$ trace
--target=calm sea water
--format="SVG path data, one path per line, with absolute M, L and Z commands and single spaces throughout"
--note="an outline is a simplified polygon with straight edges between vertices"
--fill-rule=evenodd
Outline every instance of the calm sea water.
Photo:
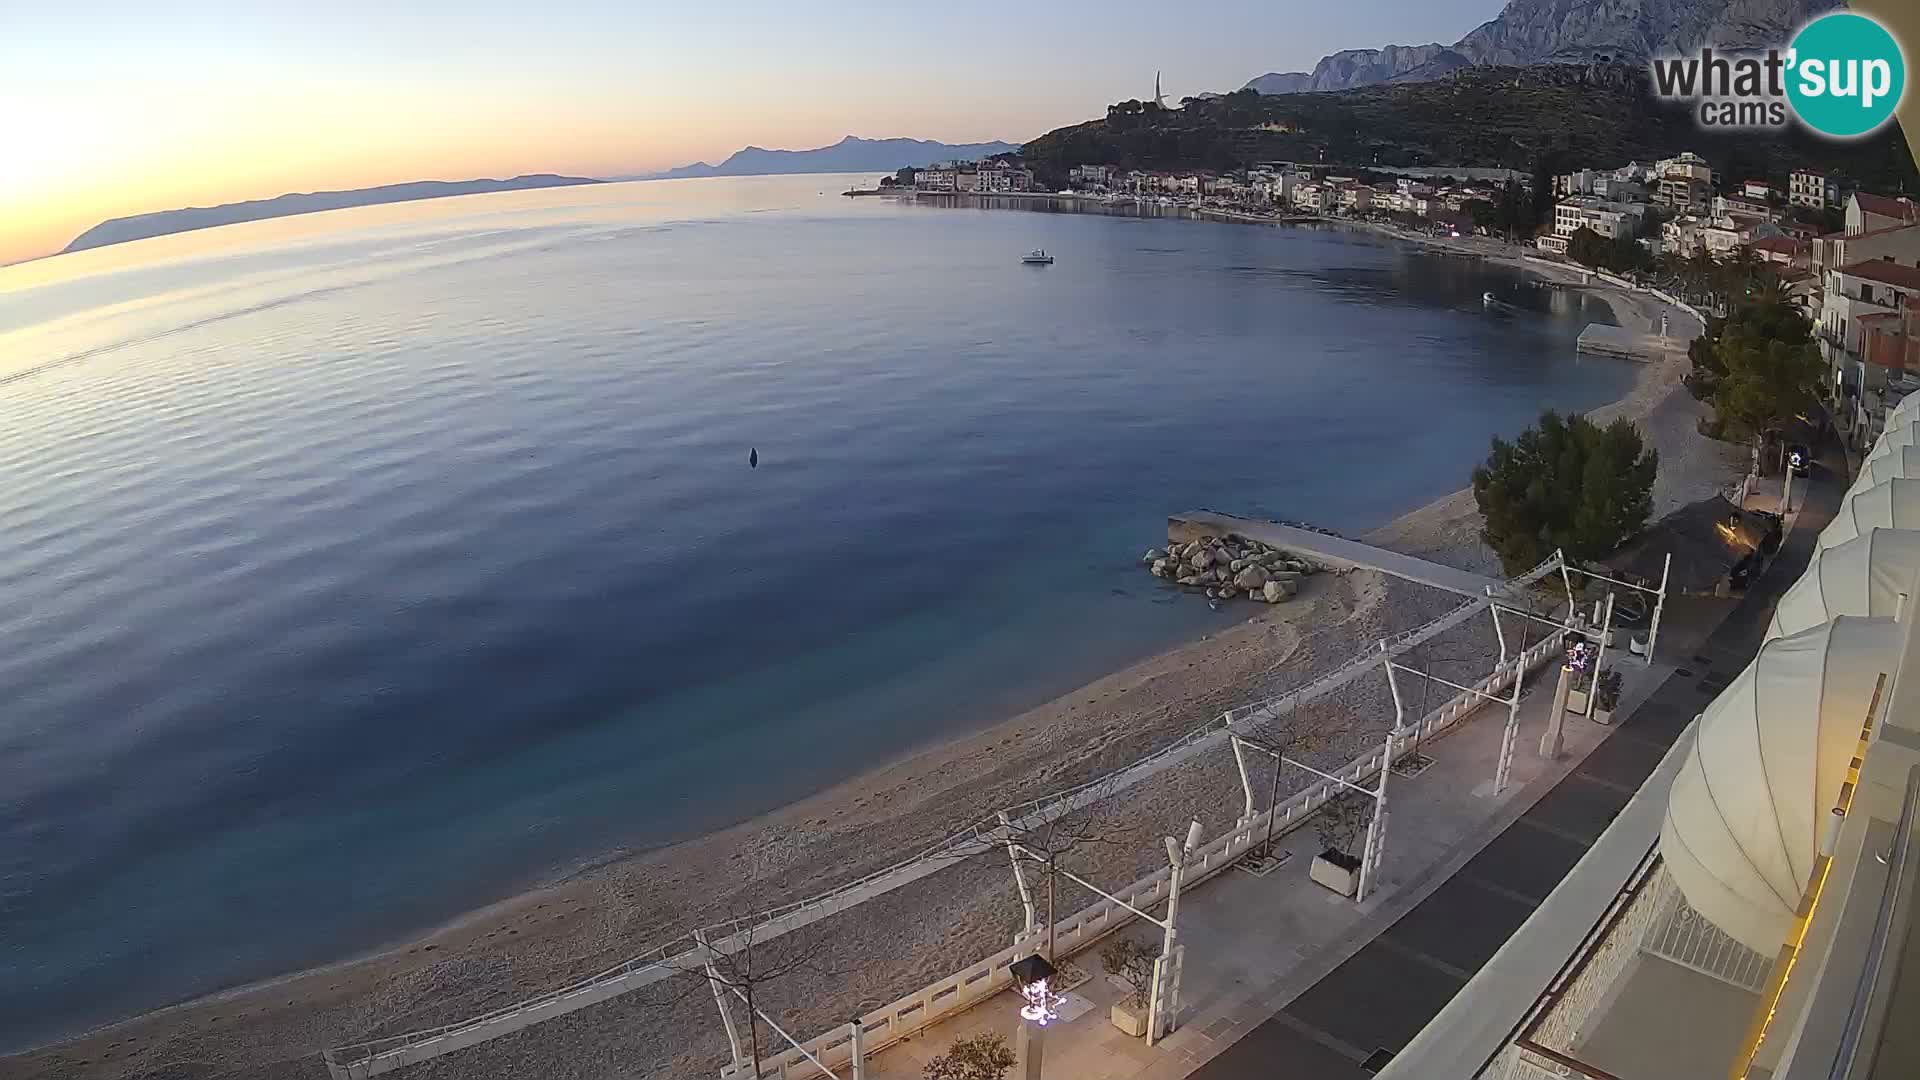
M 1624 392 L 1628 366 L 1575 358 L 1573 337 L 1605 307 L 1523 284 L 1508 272 L 1345 233 L 835 198 L 845 177 L 606 185 L 346 211 L 153 240 L 0 271 L 0 930 L 0 1045 L 17 1047 L 134 1011 L 361 950 L 471 908 L 615 847 L 659 844 L 781 803 L 921 744 L 1004 715 L 1231 617 L 1160 593 L 1134 563 L 1172 511 L 1206 505 L 1363 530 L 1462 484 L 1492 434 L 1518 431 L 1544 406 L 1587 408 Z M 1501 319 L 1481 310 L 1488 289 L 1528 309 Z M 1018 256 L 1043 245 L 1058 265 L 1024 268 Z

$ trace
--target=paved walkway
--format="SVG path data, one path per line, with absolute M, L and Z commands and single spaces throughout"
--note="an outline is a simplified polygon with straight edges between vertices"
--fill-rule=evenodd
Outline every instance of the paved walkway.
M 1152 1049 L 1112 1027 L 1106 1015 L 1121 993 L 1099 975 L 1097 954 L 1082 954 L 1074 962 L 1096 976 L 1076 990 L 1061 1021 L 1049 1028 L 1045 1075 L 1080 1080 L 1368 1080 L 1434 1016 L 1551 892 L 1639 787 L 1692 719 L 1756 653 L 1778 595 L 1800 575 L 1847 482 L 1838 445 L 1828 442 L 1781 554 L 1741 600 L 1683 599 L 1671 602 L 1662 629 L 1660 663 L 1644 669 L 1623 657 L 1624 691 L 1618 726 L 1606 729 L 1569 717 L 1567 754 L 1549 763 L 1536 752 L 1553 685 L 1538 676 L 1524 700 L 1513 787 L 1496 800 L 1487 789 L 1503 725 L 1497 709 L 1483 713 L 1431 746 L 1432 765 L 1414 777 L 1389 781 L 1392 814 L 1381 890 L 1366 905 L 1355 905 L 1309 882 L 1304 871 L 1317 846 L 1309 827 L 1285 838 L 1291 862 L 1263 879 L 1236 870 L 1200 886 L 1182 901 L 1181 925 L 1188 950 L 1179 1029 Z M 866 1071 L 874 1080 L 909 1080 L 955 1038 L 990 1030 L 1010 1035 L 1017 1022 L 1013 995 L 1004 994 L 876 1056 Z M 1146 938 L 1151 928 L 1139 924 L 1125 932 Z
M 1207 511 L 1194 511 L 1170 517 L 1170 535 L 1182 523 L 1220 535 L 1236 534 L 1310 556 L 1313 560 L 1333 568 L 1363 567 L 1470 597 L 1485 599 L 1488 589 L 1504 590 L 1504 581 L 1344 538 L 1293 526 Z
M 1197 886 L 1182 898 L 1179 927 L 1186 950 L 1180 1030 L 1153 1048 L 1113 1027 L 1107 1015 L 1123 994 L 1103 976 L 1096 948 L 1072 960 L 1094 978 L 1076 988 L 1060 1022 L 1049 1027 L 1045 1075 L 1056 1078 L 1184 1077 L 1215 1051 L 1269 1016 L 1323 973 L 1314 962 L 1331 944 L 1374 937 L 1382 925 L 1410 907 L 1424 886 L 1443 877 L 1570 768 L 1572 762 L 1603 743 L 1607 729 L 1570 716 L 1566 724 L 1568 754 L 1549 763 L 1537 754 L 1554 684 L 1536 675 L 1522 701 L 1521 730 L 1510 786 L 1502 798 L 1491 797 L 1491 781 L 1505 724 L 1505 709 L 1492 705 L 1421 751 L 1433 762 L 1410 778 L 1396 774 L 1389 782 L 1389 827 L 1379 891 L 1360 906 L 1310 881 L 1307 866 L 1320 847 L 1311 826 L 1294 830 L 1277 841 L 1290 858 L 1265 878 L 1235 869 Z M 926 1059 L 943 1051 L 955 1038 L 992 1030 L 1010 1036 L 1017 1025 L 1015 996 L 1003 994 L 877 1055 L 865 1072 L 871 1080 L 906 1080 L 922 1076 Z M 1623 666 L 1629 681 L 1647 685 L 1665 673 L 1633 663 Z M 1121 932 L 1142 941 L 1157 940 L 1159 930 L 1138 923 Z M 1221 805 L 1238 807 L 1241 793 L 1235 788 L 1217 792 Z M 1075 892 L 1075 903 L 1092 897 Z M 1381 716 L 1382 732 L 1392 718 Z
M 1385 1065 L 1498 949 L 1597 838 L 1695 717 L 1755 656 L 1776 602 L 1807 566 L 1817 534 L 1832 517 L 1847 481 L 1839 445 L 1829 441 L 1820 448 L 1820 466 L 1808 480 L 1793 531 L 1765 575 L 1705 637 L 1679 626 L 1661 638 L 1685 649 L 1680 666 L 1624 718 L 1618 730 L 1506 830 L 1406 915 L 1193 1074 L 1211 1080 L 1310 1078 L 1314 1080 L 1362 1080 Z

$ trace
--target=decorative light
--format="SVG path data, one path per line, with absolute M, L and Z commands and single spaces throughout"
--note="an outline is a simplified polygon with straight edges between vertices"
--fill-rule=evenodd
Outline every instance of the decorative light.
M 1587 672 L 1595 657 L 1595 650 L 1589 641 L 1583 638 L 1574 642 L 1567 647 L 1565 665 L 1568 670 L 1578 673 Z
M 1036 954 L 1012 963 L 1010 969 L 1024 1001 L 1019 1013 L 1023 1019 L 1043 1027 L 1058 1016 L 1058 1010 L 1065 996 L 1052 993 L 1048 981 L 1057 970 L 1042 957 Z

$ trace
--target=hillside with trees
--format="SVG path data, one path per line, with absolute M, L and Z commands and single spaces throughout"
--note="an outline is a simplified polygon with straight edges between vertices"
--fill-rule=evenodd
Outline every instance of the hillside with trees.
M 1688 109 L 1659 101 L 1650 92 L 1646 68 L 1620 64 L 1473 67 L 1438 81 L 1374 86 L 1340 92 L 1264 95 L 1251 90 L 1184 102 L 1180 109 L 1162 109 L 1151 102 L 1125 101 L 1110 107 L 1106 118 L 1052 131 L 1025 146 L 1026 161 L 1049 183 L 1059 183 L 1074 164 L 1108 164 L 1124 168 L 1228 170 L 1267 161 L 1396 167 L 1502 167 L 1537 175 L 1655 160 L 1689 150 L 1703 154 L 1727 179 L 1766 178 L 1784 187 L 1788 172 L 1803 165 L 1835 171 L 1877 192 L 1913 191 L 1920 186 L 1896 123 L 1871 138 L 1852 143 L 1823 141 L 1793 128 L 1776 135 L 1716 135 L 1701 131 Z

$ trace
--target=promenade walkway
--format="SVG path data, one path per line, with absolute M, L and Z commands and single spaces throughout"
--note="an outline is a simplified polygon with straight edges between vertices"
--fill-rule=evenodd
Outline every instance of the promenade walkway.
M 1536 752 L 1553 686 L 1542 676 L 1526 692 L 1513 785 L 1499 798 L 1489 790 L 1503 724 L 1495 708 L 1459 728 L 1424 751 L 1434 762 L 1416 776 L 1391 782 L 1392 812 L 1380 891 L 1359 906 L 1308 881 L 1305 866 L 1317 847 L 1310 827 L 1287 835 L 1288 863 L 1263 879 L 1237 871 L 1201 885 L 1183 900 L 1180 923 L 1187 951 L 1179 1029 L 1154 1047 L 1119 1032 L 1106 1018 L 1121 992 L 1100 975 L 1097 955 L 1083 954 L 1073 962 L 1095 976 L 1076 990 L 1047 1037 L 1045 1076 L 1095 1080 L 1369 1080 L 1435 1015 L 1523 922 L 1611 822 L 1695 716 L 1753 658 L 1778 597 L 1801 573 L 1847 482 L 1839 446 L 1828 441 L 1801 498 L 1795 527 L 1769 569 L 1740 601 L 1688 598 L 1670 601 L 1658 662 L 1647 668 L 1622 658 L 1623 699 L 1612 728 L 1568 717 L 1566 752 L 1554 762 Z M 958 1036 L 1015 1030 L 1017 1003 L 1009 992 L 875 1056 L 866 1073 L 877 1080 L 911 1080 Z M 1180 519 L 1296 548 L 1295 536 L 1315 538 L 1318 553 L 1366 546 L 1284 526 L 1263 534 L 1228 516 L 1193 514 Z M 1126 931 L 1146 941 L 1152 928 L 1138 925 Z
M 1837 443 L 1821 446 L 1819 467 L 1795 500 L 1799 513 L 1792 532 L 1766 573 L 1722 619 L 1701 602 L 1676 605 L 1676 618 L 1661 644 L 1674 643 L 1680 661 L 1600 746 L 1427 897 L 1267 1019 L 1246 1029 L 1191 1075 L 1209 1080 L 1364 1080 L 1384 1067 L 1511 935 L 1606 828 L 1694 718 L 1756 655 L 1778 596 L 1799 577 L 1812 556 L 1814 540 L 1837 508 L 1848 474 Z
M 1489 589 L 1502 590 L 1505 584 L 1499 579 L 1474 573 L 1337 536 L 1289 525 L 1243 518 L 1210 511 L 1193 511 L 1169 517 L 1169 540 L 1187 532 L 1225 536 L 1233 533 L 1305 555 L 1314 561 L 1335 569 L 1362 567 L 1470 597 L 1485 599 Z

